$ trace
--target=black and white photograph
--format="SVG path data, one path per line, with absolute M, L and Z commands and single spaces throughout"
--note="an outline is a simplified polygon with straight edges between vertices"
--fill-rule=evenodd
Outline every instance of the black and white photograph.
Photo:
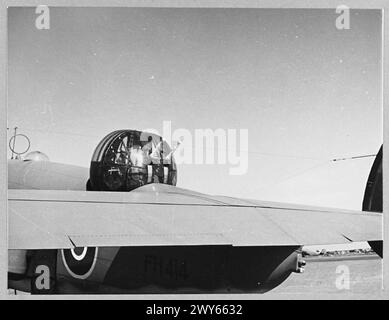
M 380 299 L 383 288 L 383 118 L 383 9 L 350 8 L 340 3 L 332 8 L 299 8 L 74 6 L 7 6 L 7 90 L 6 127 L 7 185 L 7 293 L 9 297 L 34 295 L 38 296 L 111 295 L 128 299 L 141 295 L 151 300 L 155 294 L 162 298 L 257 299 Z M 233 304 L 222 312 L 239 314 L 239 308 Z M 147 311 L 154 315 L 164 311 L 153 308 Z

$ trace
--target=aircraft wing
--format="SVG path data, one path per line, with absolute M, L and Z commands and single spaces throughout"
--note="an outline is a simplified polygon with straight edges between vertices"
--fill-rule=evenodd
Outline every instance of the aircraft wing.
M 54 249 L 80 247 L 108 247 L 112 246 L 205 245 L 261 246 L 295 245 L 338 244 L 354 241 L 382 240 L 382 214 L 374 213 L 310 207 L 278 203 L 243 200 L 225 197 L 210 196 L 163 184 L 150 184 L 130 192 L 106 192 L 47 190 L 8 190 L 9 249 Z

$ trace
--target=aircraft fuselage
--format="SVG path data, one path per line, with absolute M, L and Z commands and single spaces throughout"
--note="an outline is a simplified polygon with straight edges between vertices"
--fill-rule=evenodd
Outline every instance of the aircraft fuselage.
M 49 266 L 54 289 L 48 290 L 52 292 L 67 293 L 128 293 L 227 292 L 265 292 L 275 287 L 287 278 L 290 273 L 299 269 L 300 246 L 280 246 L 236 247 L 224 245 L 205 246 L 143 246 L 84 248 L 49 250 L 32 250 L 13 253 L 27 256 L 27 270 L 22 274 L 10 273 L 9 286 L 16 289 L 38 293 L 44 293 L 47 289 L 41 290 L 35 286 L 38 275 L 37 267 L 43 264 Z M 85 190 L 88 177 L 88 169 L 49 162 L 40 162 L 13 160 L 9 162 L 9 176 L 8 180 L 10 189 L 52 189 Z

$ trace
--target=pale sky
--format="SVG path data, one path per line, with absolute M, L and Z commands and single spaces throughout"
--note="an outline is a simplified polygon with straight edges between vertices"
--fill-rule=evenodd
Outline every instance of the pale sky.
M 381 75 L 381 12 L 376 10 L 351 10 L 350 30 L 338 30 L 335 26 L 336 10 L 200 9 L 88 8 L 50 8 L 50 30 L 35 29 L 35 8 L 10 8 L 9 13 L 8 126 L 28 135 L 32 142 L 31 149 L 45 152 L 52 161 L 79 165 L 88 167 L 94 149 L 102 138 L 112 130 L 154 128 L 162 131 L 163 120 L 172 121 L 172 129 L 185 128 L 192 132 L 196 129 L 247 129 L 249 136 L 249 155 L 248 170 L 245 175 L 230 176 L 229 165 L 179 165 L 178 186 L 206 193 L 238 197 L 326 206 L 360 210 L 366 181 L 374 158 L 334 162 L 329 159 L 376 153 L 382 143 Z

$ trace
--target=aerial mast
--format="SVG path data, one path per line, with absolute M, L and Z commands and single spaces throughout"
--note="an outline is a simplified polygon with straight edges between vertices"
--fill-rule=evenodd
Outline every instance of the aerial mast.
M 11 159 L 14 159 L 14 154 L 15 146 L 17 131 L 18 127 L 15 126 L 14 129 L 13 141 L 11 150 L 12 154 Z

